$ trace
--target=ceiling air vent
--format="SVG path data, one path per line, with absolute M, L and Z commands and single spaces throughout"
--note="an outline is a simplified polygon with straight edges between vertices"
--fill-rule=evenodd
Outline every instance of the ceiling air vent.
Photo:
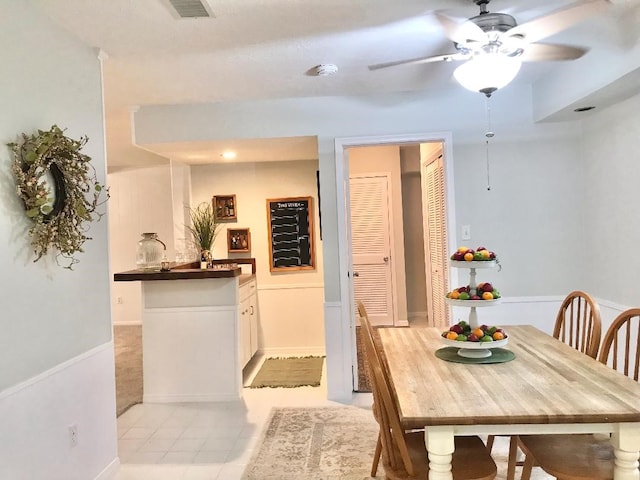
M 165 0 L 172 8 L 172 14 L 180 18 L 203 18 L 214 17 L 213 13 L 206 3 L 206 0 Z

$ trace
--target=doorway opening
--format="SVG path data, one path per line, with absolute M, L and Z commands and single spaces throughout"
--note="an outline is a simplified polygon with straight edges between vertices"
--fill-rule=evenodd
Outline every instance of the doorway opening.
M 346 281 L 341 283 L 344 335 L 351 339 L 349 351 L 344 352 L 344 360 L 349 362 L 352 387 L 358 392 L 358 374 L 364 363 L 359 361 L 356 338 L 357 324 L 355 300 L 363 300 L 375 324 L 391 326 L 405 326 L 418 322 L 429 325 L 448 323 L 448 310 L 443 300 L 449 281 L 449 273 L 446 268 L 446 256 L 455 243 L 454 216 L 453 164 L 450 134 L 444 133 L 336 139 L 336 170 L 338 174 L 338 200 L 344 202 L 344 209 L 339 207 L 339 246 L 342 253 L 341 272 Z

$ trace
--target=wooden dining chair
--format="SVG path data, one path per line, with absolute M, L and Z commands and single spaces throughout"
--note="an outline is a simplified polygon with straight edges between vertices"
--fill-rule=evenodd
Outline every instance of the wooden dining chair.
M 613 448 L 608 438 L 604 438 L 590 434 L 563 434 L 561 435 L 524 435 L 519 437 L 519 445 L 527 456 L 523 469 L 522 480 L 529 480 L 533 466 L 539 466 L 546 472 L 560 480 L 613 480 L 614 458 Z M 608 365 L 634 380 L 639 382 L 640 368 L 640 307 L 623 311 L 612 323 L 605 335 L 598 361 Z
M 566 296 L 562 303 L 556 316 L 554 327 L 553 336 L 577 350 L 593 358 L 597 358 L 601 336 L 601 318 L 599 306 L 595 300 L 588 294 L 582 291 L 573 291 Z M 519 442 L 517 436 L 511 436 L 510 440 L 507 471 L 507 480 L 514 480 L 516 466 L 524 466 L 526 461 L 517 461 Z M 491 434 L 487 439 L 487 447 L 491 453 L 495 437 Z M 530 462 L 535 461 L 530 458 Z
M 374 401 L 377 410 L 375 414 L 380 425 L 379 444 L 386 476 L 390 480 L 426 478 L 429 470 L 427 453 L 424 441 L 424 431 L 407 431 L 401 423 L 396 401 L 378 349 L 375 343 L 364 307 L 360 316 L 365 327 L 363 332 L 365 351 L 369 361 Z M 496 465 L 479 437 L 455 437 L 455 449 L 452 459 L 452 477 L 457 480 L 493 480 L 497 473 Z M 377 472 L 372 471 L 372 477 Z

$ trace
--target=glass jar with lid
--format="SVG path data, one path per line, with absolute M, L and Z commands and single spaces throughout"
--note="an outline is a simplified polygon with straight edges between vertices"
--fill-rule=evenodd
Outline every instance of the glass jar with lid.
M 158 233 L 142 233 L 142 239 L 138 241 L 137 247 L 136 264 L 137 268 L 144 270 L 158 271 L 161 269 L 162 261 L 165 255 L 166 245 L 158 237 Z

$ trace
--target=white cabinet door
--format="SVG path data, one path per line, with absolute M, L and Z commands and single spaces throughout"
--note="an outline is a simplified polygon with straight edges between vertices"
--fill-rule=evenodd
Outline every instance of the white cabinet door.
M 250 334 L 250 359 L 257 352 L 258 348 L 258 320 L 257 299 L 257 295 L 255 291 L 255 285 L 253 291 L 249 298 Z
M 239 348 L 240 364 L 242 368 L 247 364 L 251 357 L 251 336 L 250 303 L 249 298 L 246 298 L 240 301 L 240 343 Z

